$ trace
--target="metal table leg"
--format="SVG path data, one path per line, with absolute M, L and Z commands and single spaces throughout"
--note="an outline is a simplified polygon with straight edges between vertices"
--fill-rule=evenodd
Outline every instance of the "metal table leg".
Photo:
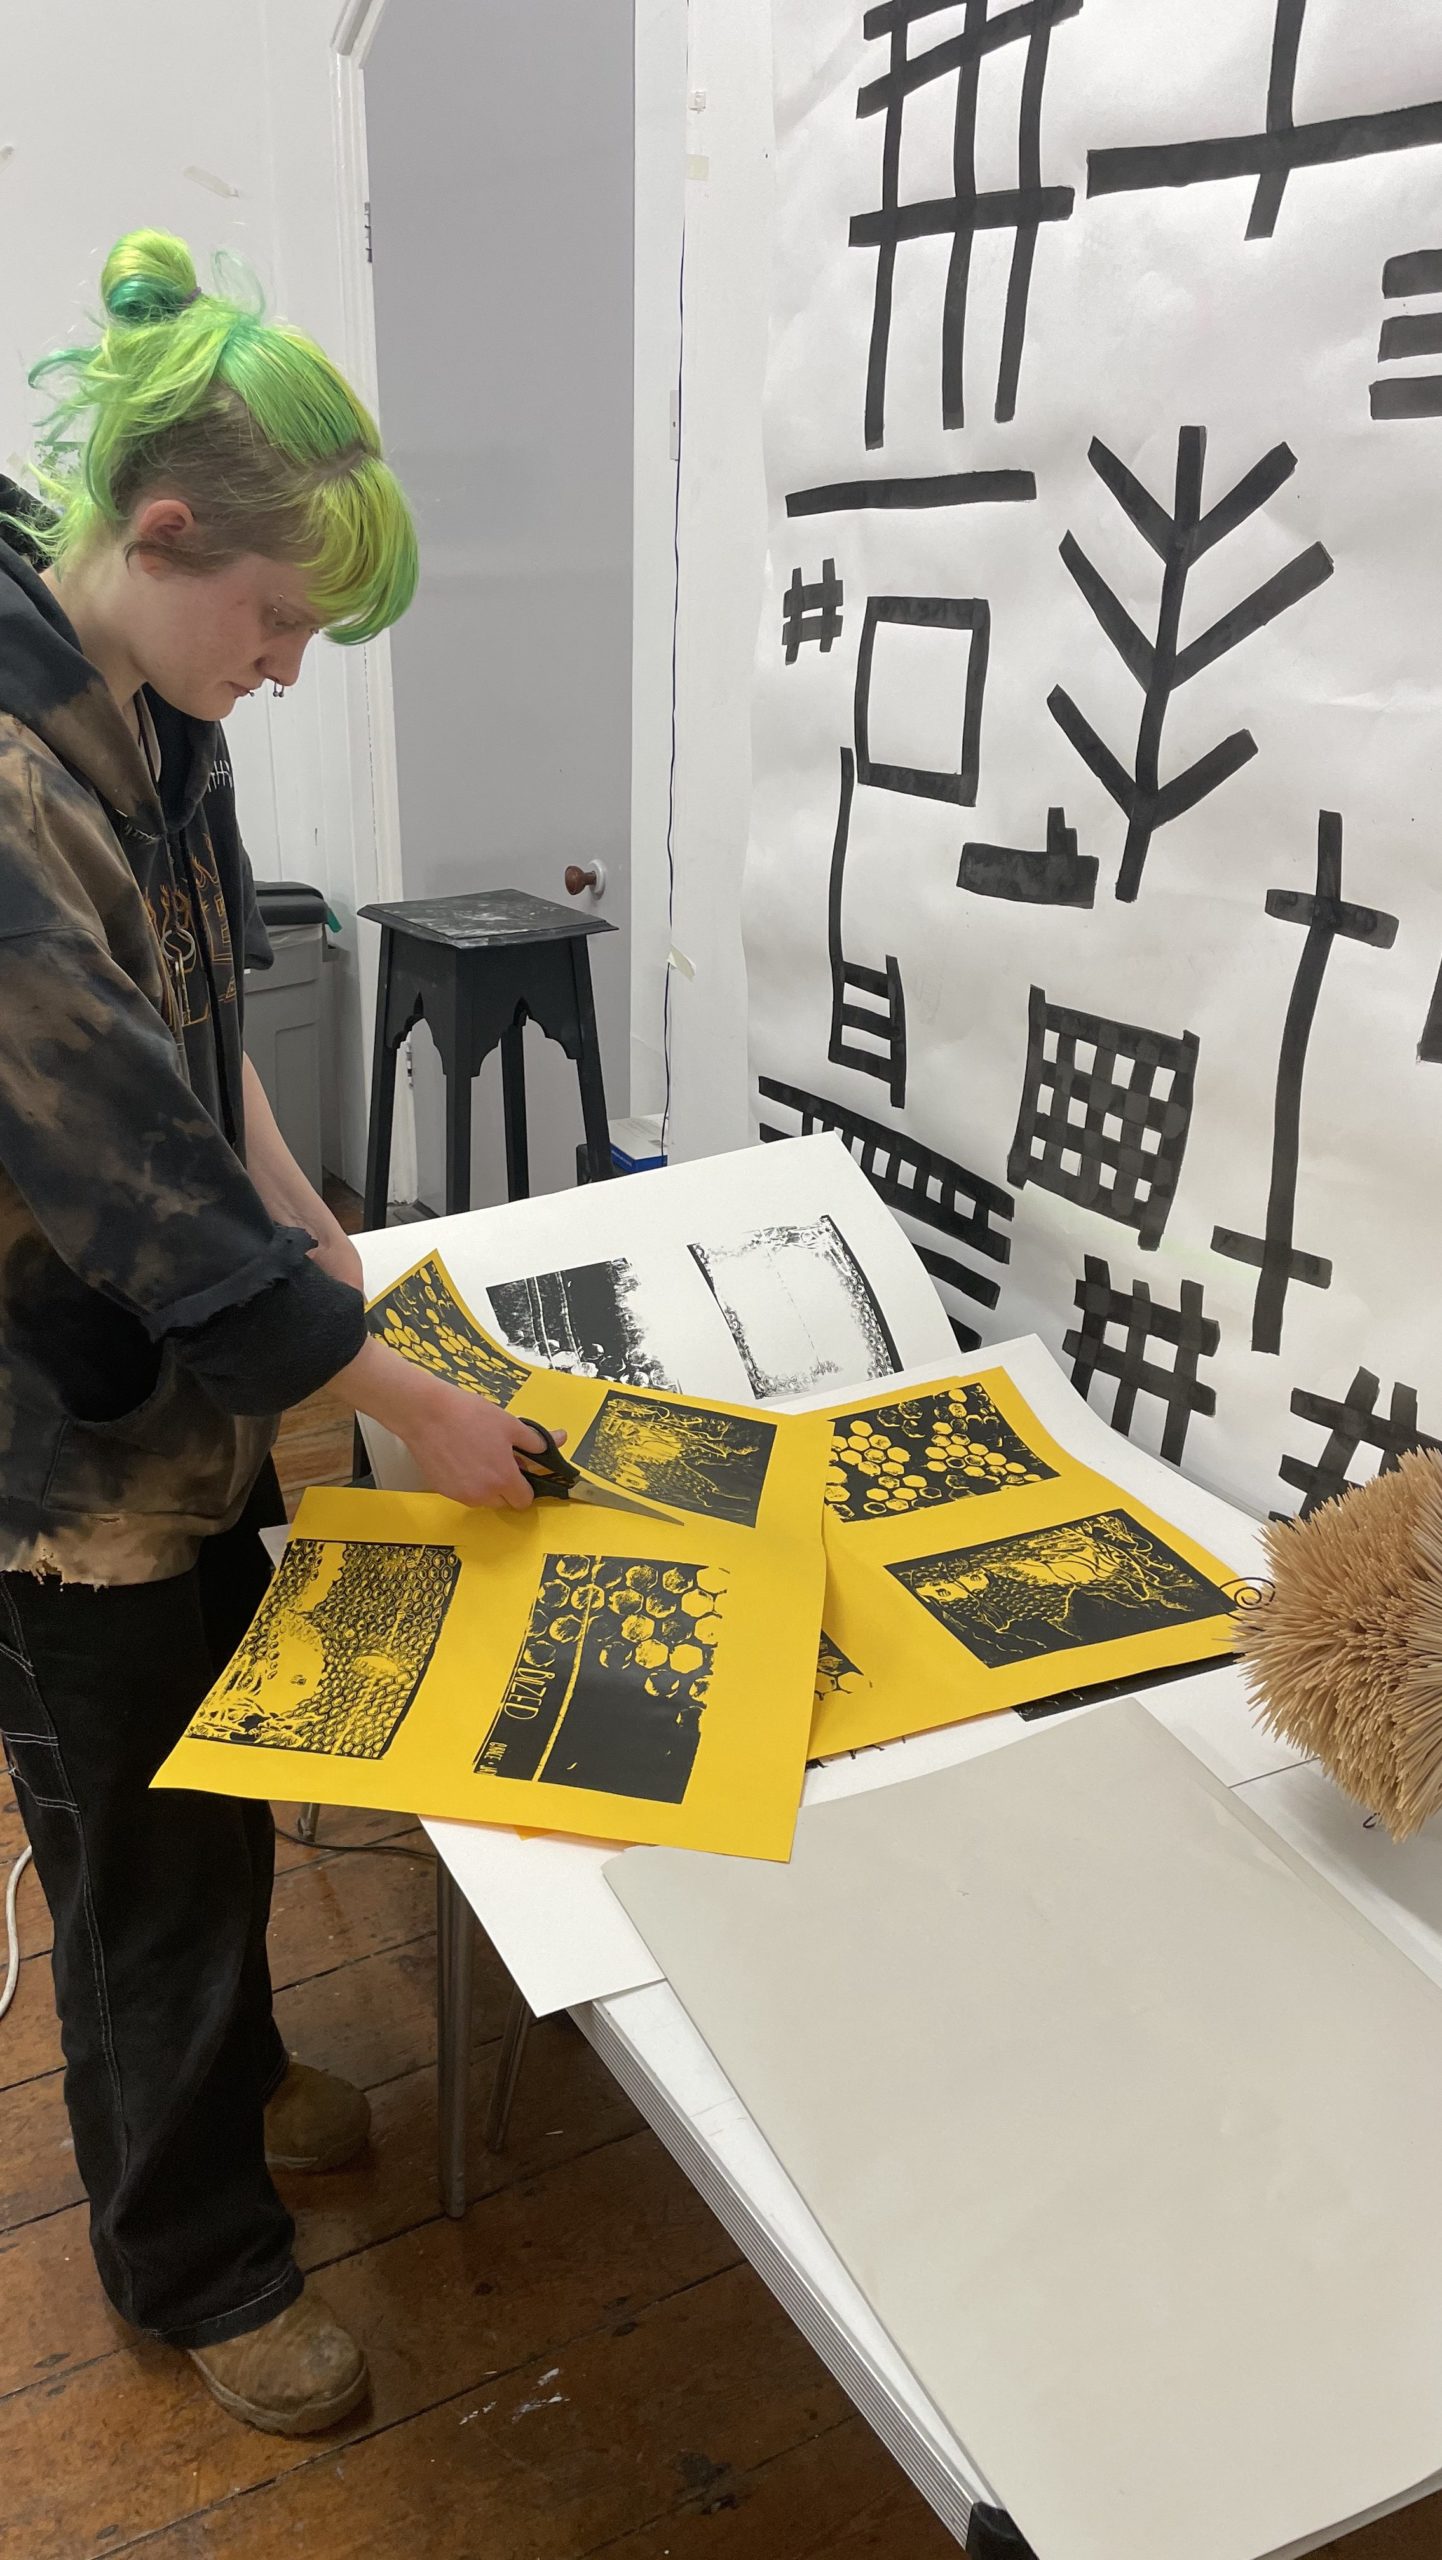
M 305 1845 L 316 1844 L 320 1807 L 318 1803 L 307 1803 L 298 1809 L 296 1820 L 296 1836 Z
M 438 2182 L 442 2208 L 451 2219 L 463 2217 L 467 2200 L 466 2157 L 475 1924 L 470 1907 L 442 1860 L 437 1859 Z
M 487 2149 L 494 2153 L 504 2151 L 515 2090 L 534 2017 L 522 1994 L 514 1990 L 497 2062 L 484 2134 Z

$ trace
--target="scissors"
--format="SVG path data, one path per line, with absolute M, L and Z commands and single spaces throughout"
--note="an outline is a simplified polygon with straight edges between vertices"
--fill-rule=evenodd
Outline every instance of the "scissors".
M 620 1490 L 589 1483 L 563 1453 L 546 1427 L 526 1416 L 515 1417 L 544 1444 L 539 1451 L 516 1448 L 517 1461 L 532 1485 L 536 1499 L 550 1498 L 634 1512 L 653 1521 L 659 1518 L 675 1520 L 676 1514 L 635 1500 Z

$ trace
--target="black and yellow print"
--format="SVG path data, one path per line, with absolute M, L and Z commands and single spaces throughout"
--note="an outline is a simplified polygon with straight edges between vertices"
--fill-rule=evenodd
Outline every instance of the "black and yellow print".
M 836 1701 L 858 1700 L 872 1685 L 866 1676 L 823 1629 L 819 1643 L 814 1707 L 817 1712 Z
M 453 1286 L 439 1256 L 432 1254 L 374 1298 L 367 1310 L 369 1331 L 416 1365 L 468 1391 L 481 1394 L 506 1408 L 535 1373 L 491 1338 L 477 1322 Z
M 1029 1448 L 980 1384 L 956 1382 L 935 1392 L 868 1408 L 836 1418 L 832 1426 L 831 1459 L 824 1496 L 832 1515 L 845 1522 L 877 1519 L 1053 1480 L 1057 1471 Z
M 189 1730 L 197 1740 L 378 1760 L 388 1750 L 419 1689 L 445 1622 L 461 1566 L 455 1550 L 437 1545 L 339 1542 L 301 1537 L 291 1540 L 258 1615 Z
M 477 1772 L 671 1804 L 683 1802 L 695 1760 L 723 1625 L 727 1576 L 705 1564 L 550 1553 L 545 1562 L 531 1618 L 496 1715 L 475 1760 Z
M 1222 1616 L 1231 1607 L 1226 1591 L 1180 1557 L 1143 1523 L 1118 1508 L 984 1544 L 889 1565 L 889 1573 L 970 1653 L 989 1668 L 999 1669 L 1070 1649 L 1094 1647 Z
M 575 1463 L 600 1483 L 663 1505 L 749 1528 L 756 1524 L 778 1425 L 760 1416 L 671 1399 L 649 1392 L 609 1390 L 575 1451 Z

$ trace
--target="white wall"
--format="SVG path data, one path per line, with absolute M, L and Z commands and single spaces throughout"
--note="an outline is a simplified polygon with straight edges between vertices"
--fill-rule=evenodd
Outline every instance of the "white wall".
M 688 243 L 676 788 L 676 943 L 697 974 L 673 976 L 673 1153 L 690 1157 L 745 1142 L 748 1125 L 740 891 L 750 799 L 749 701 L 765 545 L 760 423 L 767 326 L 771 171 L 769 0 L 637 1 L 636 384 L 632 1108 L 659 1109 L 665 960 L 674 478 L 668 439 L 676 366 L 676 287 L 683 203 Z M 9 0 L 0 159 L 0 460 L 26 451 L 36 408 L 24 375 L 37 353 L 80 333 L 108 246 L 142 222 L 180 231 L 200 254 L 236 247 L 258 273 L 274 306 L 316 336 L 371 395 L 369 319 L 349 251 L 360 214 L 340 154 L 331 0 L 148 0 L 141 42 L 133 13 L 90 0 Z M 301 687 L 281 704 L 257 698 L 230 723 L 245 831 L 258 872 L 316 879 L 343 925 L 333 989 L 326 1159 L 355 1183 L 361 1179 L 375 936 L 354 914 L 371 897 L 401 894 L 386 833 L 394 824 L 386 648 L 344 652 L 316 643 Z
M 176 231 L 190 241 L 201 266 L 216 248 L 237 250 L 259 276 L 271 306 L 315 336 L 365 387 L 365 323 L 343 253 L 341 223 L 360 219 L 345 197 L 339 157 L 338 69 L 330 46 L 337 0 L 148 0 L 142 15 L 93 0 L 10 0 L 5 13 L 5 89 L 0 111 L 0 308 L 0 458 L 11 464 L 28 450 L 37 406 L 24 375 L 39 353 L 89 335 L 104 254 L 123 231 L 144 225 Z M 364 1070 L 375 951 L 369 927 L 359 950 L 353 912 L 379 889 L 368 689 L 384 672 L 383 651 L 345 651 L 316 642 L 300 688 L 280 703 L 257 697 L 229 722 L 243 828 L 257 873 L 310 878 L 323 888 L 345 931 L 333 971 L 327 1161 L 359 1182 L 364 1154 Z
M 767 343 L 772 170 L 769 0 L 687 0 L 683 0 L 637 0 L 635 675 L 633 742 L 633 1109 L 662 1108 L 662 1007 L 668 945 L 665 839 L 670 752 L 674 471 L 668 439 L 676 370 L 677 275 L 683 210 L 686 228 L 685 345 L 680 523 L 674 942 L 696 973 L 672 972 L 672 1156 L 694 1157 L 747 1143 L 746 985 L 739 918 L 750 803 L 750 695 L 766 544 L 760 409 Z

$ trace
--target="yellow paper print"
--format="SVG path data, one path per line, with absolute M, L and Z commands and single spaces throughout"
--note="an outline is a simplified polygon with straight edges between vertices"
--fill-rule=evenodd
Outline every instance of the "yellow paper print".
M 831 1452 L 826 1487 L 827 1635 L 854 1678 L 819 1678 L 812 1756 L 859 1748 L 962 1719 L 1227 1653 L 1238 1578 L 1227 1567 L 1051 1439 L 1002 1369 L 831 1410 Z
M 593 1506 L 539 1502 L 523 1513 L 469 1510 L 436 1497 L 324 1488 L 304 1497 L 290 1548 L 249 1633 L 155 1782 L 241 1796 L 375 1806 L 607 1840 L 661 1842 L 779 1860 L 789 1853 L 814 1703 L 824 1564 L 819 1525 L 825 1430 L 785 1441 L 792 1518 L 761 1535 L 732 1520 L 651 1520 Z

